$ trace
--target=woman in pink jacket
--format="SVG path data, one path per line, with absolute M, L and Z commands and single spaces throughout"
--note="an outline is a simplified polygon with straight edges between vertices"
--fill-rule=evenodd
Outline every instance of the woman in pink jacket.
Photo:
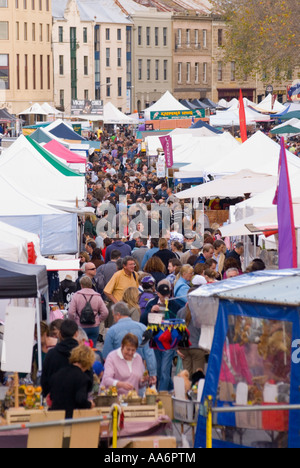
M 81 278 L 80 283 L 82 289 L 74 295 L 69 307 L 68 315 L 69 319 L 74 320 L 86 333 L 89 339 L 93 341 L 94 347 L 96 347 L 99 334 L 100 323 L 106 320 L 108 316 L 108 310 L 100 294 L 96 293 L 92 288 L 92 282 L 90 278 L 85 276 Z M 89 316 L 89 320 L 85 319 Z
M 146 385 L 149 378 L 144 376 L 145 372 L 145 368 L 141 357 L 137 352 L 139 344 L 138 339 L 135 335 L 129 333 L 123 338 L 121 348 L 118 349 L 109 353 L 105 362 L 105 369 L 101 385 L 107 387 L 116 387 L 119 395 L 126 394 L 130 391 L 135 390 L 138 392 L 140 388 Z

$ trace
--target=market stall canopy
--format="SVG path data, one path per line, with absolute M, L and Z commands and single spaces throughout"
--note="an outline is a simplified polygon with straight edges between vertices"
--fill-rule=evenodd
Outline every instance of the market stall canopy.
M 272 134 L 290 134 L 295 135 L 300 134 L 300 121 L 299 119 L 293 118 L 273 128 L 271 131 Z
M 223 111 L 216 111 L 215 115 L 210 116 L 210 125 L 217 127 L 223 127 L 238 126 L 240 125 L 239 112 L 240 111 L 236 108 L 230 109 Z M 259 112 L 248 107 L 245 108 L 246 122 L 247 125 L 253 125 L 257 122 L 266 122 L 270 121 L 270 116 Z
M 16 142 L 3 152 L 0 161 L 0 166 L 1 174 L 11 181 L 22 191 L 28 192 L 31 196 L 46 200 L 55 200 L 73 202 L 75 205 L 76 199 L 81 200 L 85 199 L 85 177 L 70 169 L 29 137 L 25 137 L 21 135 Z
M 40 104 L 36 103 L 31 106 L 18 114 L 19 115 L 44 115 L 44 116 L 48 115 L 46 111 L 44 110 Z
M 261 173 L 278 176 L 278 166 L 280 151 L 280 145 L 264 134 L 260 131 L 258 131 L 240 146 L 212 164 L 207 164 L 205 169 L 206 169 L 207 174 L 218 175 L 234 174 L 244 169 L 249 169 L 255 172 L 259 169 Z M 287 157 L 290 174 L 291 175 L 300 169 L 300 159 L 293 154 L 287 151 Z
M 241 146 L 239 142 L 229 133 L 227 132 L 221 134 L 208 137 L 200 137 L 191 139 L 174 151 L 174 163 L 175 167 L 180 167 L 182 171 L 204 170 L 206 173 L 206 169 L 209 164 L 216 163 L 224 158 L 233 151 Z
M 189 128 L 194 129 L 204 128 L 211 131 L 212 133 L 219 134 L 224 133 L 221 131 L 216 129 L 205 122 L 201 120 L 199 120 Z
M 2 108 L 4 109 L 0 109 L 0 123 L 11 122 L 15 122 L 15 121 L 19 119 L 17 119 L 12 115 L 8 112 L 6 108 Z
M 150 112 L 154 112 L 173 111 L 184 111 L 191 110 L 181 104 L 168 90 L 157 102 L 148 108 L 144 110 L 145 116 L 145 120 L 151 120 Z
M 275 100 L 273 96 L 270 92 L 270 94 L 268 94 L 264 100 L 263 100 L 258 104 L 253 106 L 256 110 L 260 112 L 274 114 L 285 111 L 286 107 L 282 104 L 276 99 Z
M 253 215 L 242 219 L 233 223 L 225 225 L 219 228 L 223 237 L 232 237 L 243 236 L 253 234 L 261 234 L 267 231 L 278 231 L 278 226 L 277 207 L 273 205 L 269 208 L 265 208 L 260 210 Z M 293 206 L 295 226 L 296 228 L 300 228 L 300 205 L 294 204 Z
M 295 269 L 293 270 L 282 270 L 260 271 L 244 275 L 229 279 L 223 281 L 202 286 L 198 289 L 189 295 L 189 299 L 195 308 L 199 306 L 201 298 L 215 297 L 221 299 L 245 301 L 293 306 L 300 306 L 300 297 L 298 291 L 299 284 L 300 270 Z
M 62 112 L 50 105 L 50 104 L 46 102 L 41 106 L 44 111 L 49 115 L 53 115 L 55 116 L 62 115 Z
M 86 172 L 86 162 L 87 162 L 86 158 L 82 157 L 71 151 L 62 145 L 56 140 L 53 140 L 44 145 L 45 149 L 61 160 L 63 160 L 68 166 L 74 170 L 79 170 L 79 172 L 84 173 Z
M 104 105 L 103 114 L 103 119 L 102 119 L 105 124 L 117 124 L 132 125 L 136 124 L 137 125 L 139 124 L 139 120 L 137 120 L 129 116 L 128 116 L 115 107 L 112 103 L 108 102 L 108 103 Z
M 282 120 L 289 120 L 295 118 L 300 119 L 300 110 L 296 110 L 296 111 L 289 112 L 284 115 L 281 117 L 279 118 Z
M 46 267 L 44 266 L 28 265 L 5 261 L 0 259 L 0 299 L 38 298 L 40 294 L 45 294 L 48 289 L 48 281 Z
M 224 177 L 204 184 L 200 186 L 194 187 L 176 194 L 179 199 L 222 197 L 220 198 L 227 197 L 235 198 L 249 193 L 253 194 L 260 193 L 271 187 L 275 188 L 277 180 L 277 176 L 272 176 L 265 174 L 256 173 L 250 170 L 244 170 L 233 175 Z
M 57 119 L 56 121 L 47 126 L 47 132 L 53 135 L 58 138 L 60 138 L 67 141 L 76 141 L 74 142 L 81 141 L 85 141 L 86 139 L 82 137 L 78 134 L 68 125 L 62 120 L 61 119 Z

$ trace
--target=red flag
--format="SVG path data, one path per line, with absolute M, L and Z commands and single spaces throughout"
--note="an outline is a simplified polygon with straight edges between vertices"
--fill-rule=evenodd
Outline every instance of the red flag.
M 246 118 L 244 104 L 242 92 L 241 88 L 240 90 L 239 105 L 239 113 L 240 127 L 240 131 L 241 139 L 243 143 L 247 140 L 247 133 Z

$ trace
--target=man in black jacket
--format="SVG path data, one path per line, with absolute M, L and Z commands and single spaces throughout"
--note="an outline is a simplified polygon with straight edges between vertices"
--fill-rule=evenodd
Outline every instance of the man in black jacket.
M 53 375 L 63 368 L 70 366 L 69 365 L 69 360 L 72 350 L 78 346 L 79 344 L 77 340 L 78 336 L 78 325 L 74 321 L 70 320 L 65 320 L 61 326 L 60 335 L 61 341 L 51 350 L 47 354 L 43 366 L 41 381 L 42 390 L 43 390 L 42 394 L 45 398 L 49 394 L 50 388 L 50 381 Z

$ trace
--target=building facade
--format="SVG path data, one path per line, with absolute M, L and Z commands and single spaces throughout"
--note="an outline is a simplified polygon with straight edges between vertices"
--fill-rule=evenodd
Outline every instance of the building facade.
M 174 13 L 173 18 L 174 50 L 173 75 L 174 89 L 173 87 L 174 96 L 178 99 L 185 99 L 190 100 L 204 98 L 211 98 L 212 62 L 212 23 L 209 15 L 202 14 L 191 10 L 184 13 Z
M 53 77 L 51 31 L 52 25 L 51 0 L 0 0 L 0 101 L 1 107 L 7 107 L 11 113 L 18 114 L 36 102 L 43 104 L 44 102 L 53 103 Z
M 98 3 L 87 0 L 52 0 L 53 24 L 54 87 L 55 91 L 55 104 L 61 108 L 67 114 L 71 113 L 72 101 L 77 100 L 102 100 L 103 104 L 110 102 L 124 112 L 131 111 L 127 101 L 127 42 L 131 32 L 131 23 L 113 0 L 104 0 Z

